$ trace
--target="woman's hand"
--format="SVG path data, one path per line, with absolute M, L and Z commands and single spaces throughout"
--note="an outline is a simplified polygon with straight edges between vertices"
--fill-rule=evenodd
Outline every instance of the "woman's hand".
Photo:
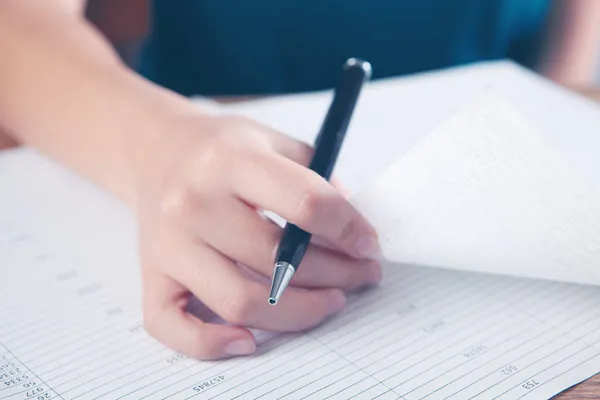
M 144 295 L 144 322 L 148 333 L 174 349 L 194 358 L 210 359 L 254 353 L 255 347 L 254 337 L 246 327 L 277 331 L 298 331 L 312 327 L 345 307 L 345 293 L 380 280 L 379 264 L 371 259 L 378 254 L 378 242 L 374 230 L 332 185 L 306 167 L 312 155 L 311 148 L 254 122 L 240 117 L 196 116 L 168 125 L 168 134 L 154 144 L 146 156 L 137 196 Z M 267 300 L 275 253 L 281 231 L 279 227 L 259 214 L 258 210 L 268 210 L 316 235 L 316 242 L 327 243 L 324 247 L 312 243 L 294 279 L 276 307 L 270 306 Z M 185 307 L 192 294 L 230 325 L 205 323 L 186 311 Z
M 363 259 L 377 251 L 375 233 L 335 188 L 299 164 L 307 164 L 312 152 L 308 147 L 242 118 L 204 116 L 185 99 L 140 77 L 125 67 L 107 41 L 78 12 L 77 2 L 0 0 L 0 121 L 18 142 L 34 147 L 118 197 L 133 209 L 139 221 L 146 327 L 152 335 L 173 348 L 196 358 L 215 358 L 254 352 L 254 338 L 246 326 L 287 332 L 311 327 L 344 306 L 344 292 L 379 280 L 378 264 Z M 268 284 L 256 277 L 270 278 L 280 229 L 257 213 L 266 208 L 322 238 L 328 247 L 311 246 L 292 285 L 275 308 L 268 305 Z M 232 325 L 215 325 L 202 322 L 184 311 L 191 293 Z M 194 116 L 183 120 L 181 113 Z

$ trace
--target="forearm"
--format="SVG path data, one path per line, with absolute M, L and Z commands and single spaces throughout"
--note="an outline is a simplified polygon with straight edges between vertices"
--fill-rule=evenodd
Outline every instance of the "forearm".
M 148 83 L 123 66 L 108 44 L 79 16 L 66 13 L 41 1 L 32 2 L 19 0 L 11 6 L 0 5 L 0 122 L 18 141 L 38 149 L 114 193 L 130 205 L 135 205 L 135 188 L 139 166 L 140 154 L 155 138 L 166 115 L 187 104 L 184 99 Z
M 571 87 L 586 87 L 591 85 L 594 80 L 598 58 L 600 54 L 600 3 L 596 0 L 552 0 L 552 11 L 547 26 L 544 44 L 538 68 L 541 73 L 558 82 Z

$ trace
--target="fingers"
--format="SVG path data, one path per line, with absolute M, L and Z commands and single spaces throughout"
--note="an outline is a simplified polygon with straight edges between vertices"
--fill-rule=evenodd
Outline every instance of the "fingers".
M 345 199 L 349 199 L 351 195 L 351 193 L 348 189 L 342 182 L 340 179 L 335 176 L 333 176 L 330 180 L 331 185 L 338 190 Z
M 144 277 L 144 325 L 149 334 L 167 346 L 189 357 L 205 360 L 252 354 L 256 347 L 253 335 L 246 328 L 206 323 L 185 311 L 185 307 L 189 293 L 186 289 L 166 276 L 153 272 L 145 272 Z
M 267 131 L 267 135 L 272 146 L 273 150 L 285 157 L 307 168 L 314 154 L 314 149 L 309 145 L 275 131 L 268 129 Z M 330 180 L 331 185 L 332 185 L 342 193 L 343 197 L 348 198 L 349 196 L 349 192 L 337 177 L 332 176 Z
M 232 199 L 220 205 L 221 209 L 206 213 L 198 213 L 187 218 L 189 229 L 193 229 L 198 236 L 203 238 L 209 245 L 230 258 L 250 267 L 264 276 L 271 277 L 275 254 L 281 235 L 281 228 L 261 216 L 255 211 L 237 199 Z M 299 269 L 292 281 L 292 285 L 316 288 L 330 287 L 349 291 L 378 282 L 380 278 L 380 266 L 375 261 L 350 258 L 342 253 L 321 247 L 310 245 Z M 235 233 L 235 240 L 231 237 Z
M 267 130 L 267 134 L 273 150 L 285 157 L 303 166 L 308 166 L 313 156 L 314 152 L 313 147 L 305 143 L 296 140 L 288 136 L 282 134 L 276 131 Z
M 258 152 L 248 155 L 247 168 L 235 169 L 232 173 L 232 190 L 245 201 L 259 208 L 275 212 L 286 220 L 314 234 L 322 236 L 336 244 L 348 254 L 358 258 L 375 258 L 378 254 L 379 250 L 377 237 L 372 227 L 342 195 L 326 181 L 313 172 L 280 155 L 267 152 Z
M 272 307 L 268 303 L 269 286 L 247 278 L 240 273 L 233 262 L 207 246 L 190 243 L 184 246 L 180 251 L 181 259 L 173 266 L 172 276 L 178 281 L 183 283 L 208 307 L 226 321 L 237 325 L 273 331 L 299 331 L 315 326 L 329 316 L 343 309 L 346 299 L 342 291 L 335 289 L 300 290 L 292 287 L 288 288 L 277 307 Z

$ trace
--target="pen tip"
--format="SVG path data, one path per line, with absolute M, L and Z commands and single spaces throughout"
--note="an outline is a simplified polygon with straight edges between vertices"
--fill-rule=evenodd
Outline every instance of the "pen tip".
M 287 262 L 277 262 L 275 266 L 271 288 L 268 303 L 273 306 L 277 304 L 287 286 L 295 273 L 295 268 Z

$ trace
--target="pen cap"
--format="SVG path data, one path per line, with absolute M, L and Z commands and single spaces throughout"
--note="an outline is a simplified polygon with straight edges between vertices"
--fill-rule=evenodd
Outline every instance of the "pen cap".
M 358 71 L 357 74 L 359 73 L 363 75 L 362 81 L 366 81 L 370 79 L 372 74 L 372 68 L 370 63 L 366 61 L 356 58 L 350 58 L 345 62 L 344 66 L 344 70 L 354 70 Z

